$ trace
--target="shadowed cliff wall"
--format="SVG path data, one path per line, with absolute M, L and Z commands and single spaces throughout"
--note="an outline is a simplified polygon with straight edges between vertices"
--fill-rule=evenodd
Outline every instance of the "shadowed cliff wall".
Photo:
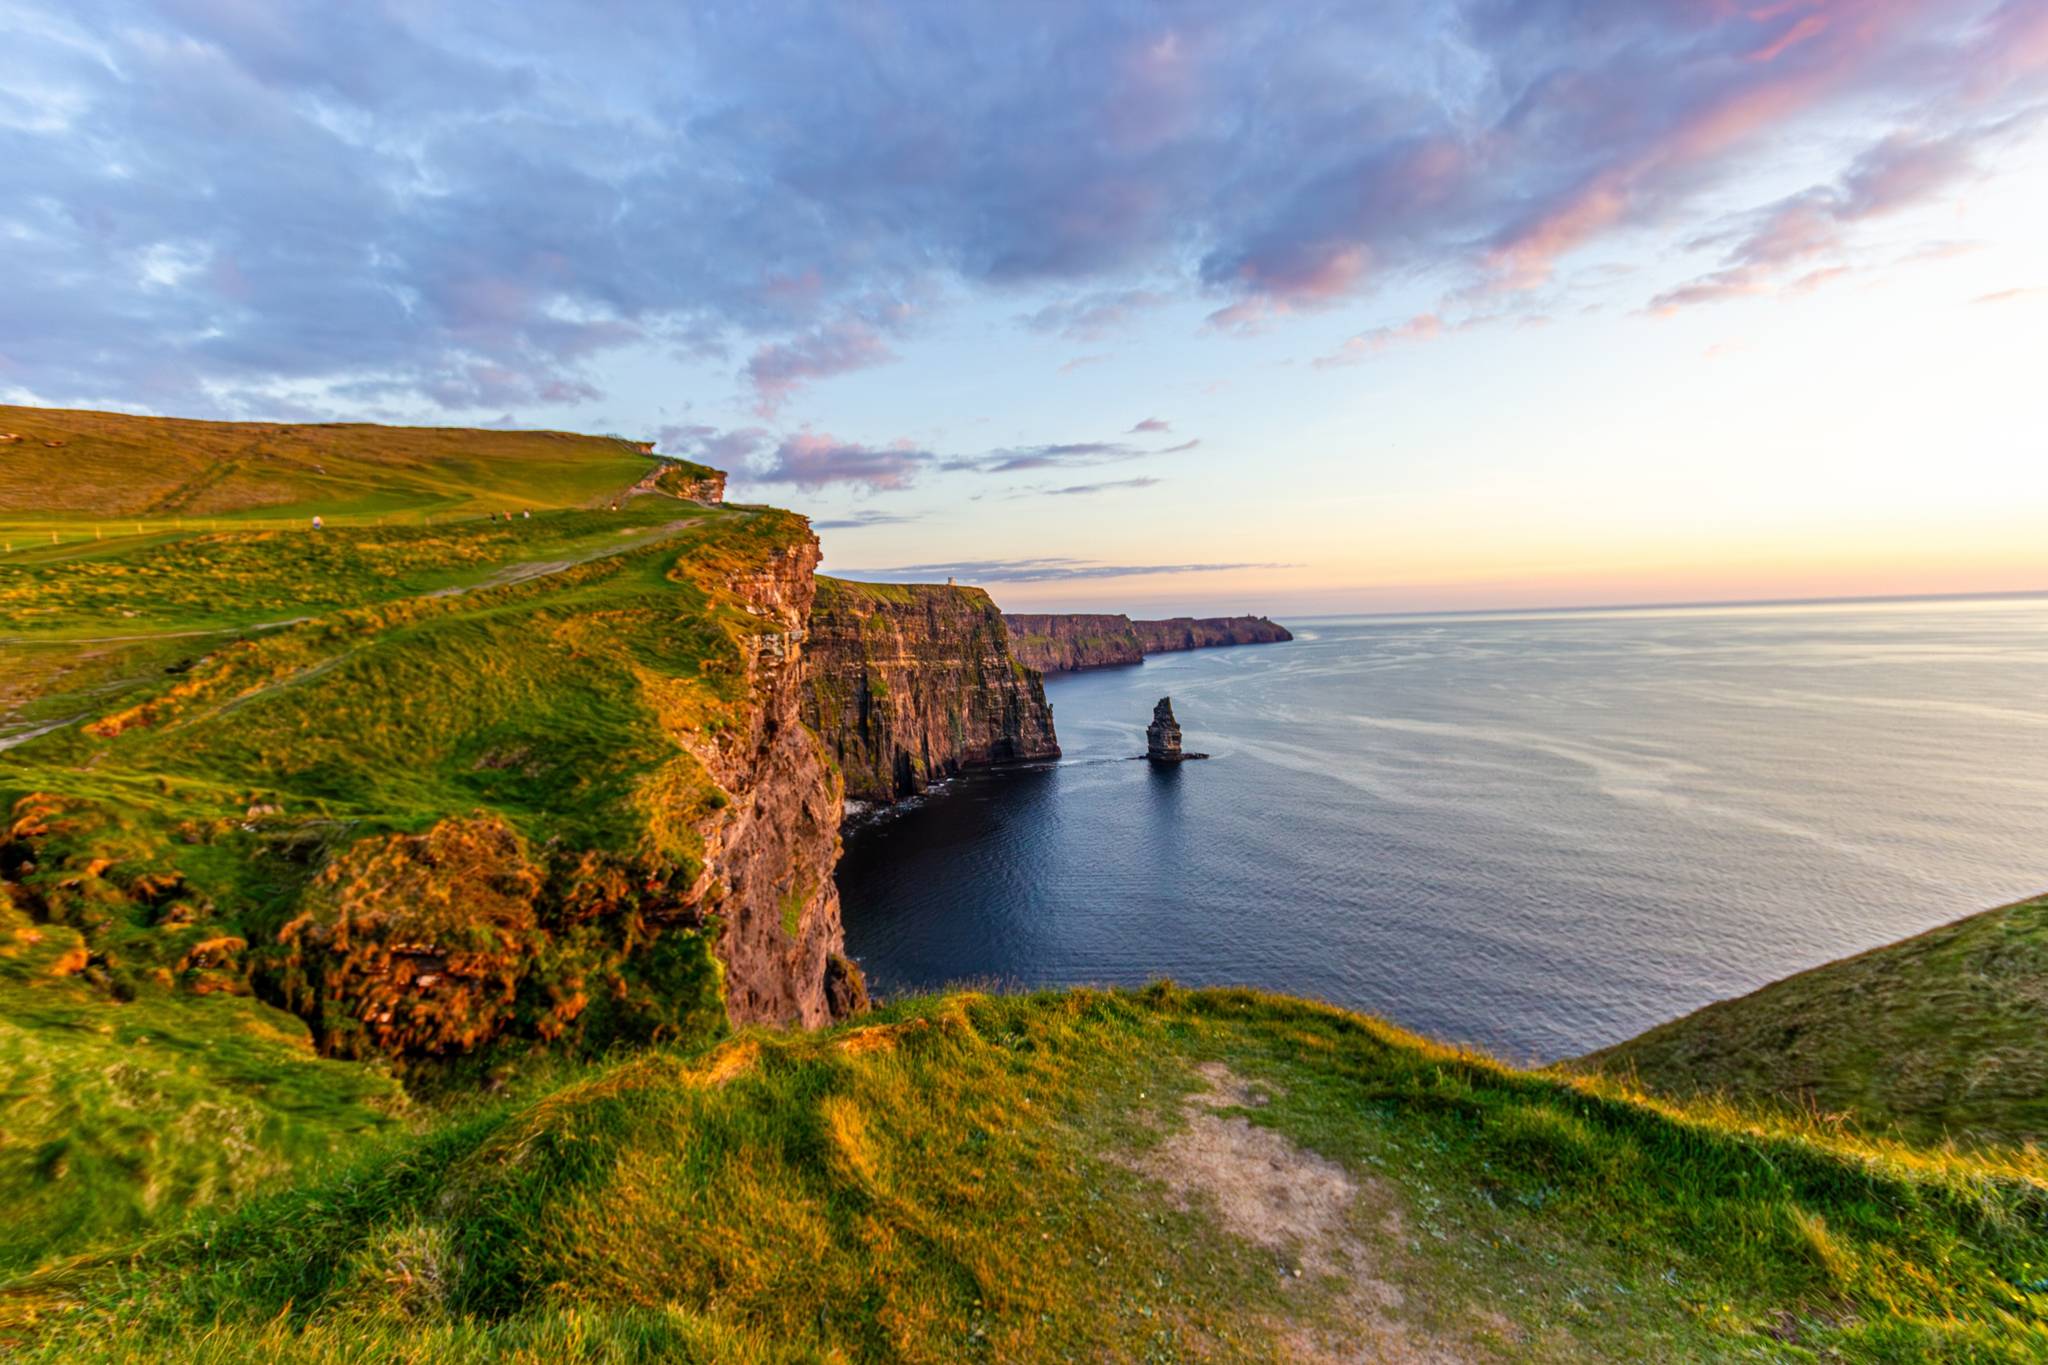
M 919 792 L 938 779 L 966 769 L 1058 755 L 1059 749 L 1040 675 L 1016 661 L 1002 615 L 984 590 L 969 587 L 856 583 L 819 576 L 806 647 L 805 717 L 840 763 L 849 799 L 890 802 Z

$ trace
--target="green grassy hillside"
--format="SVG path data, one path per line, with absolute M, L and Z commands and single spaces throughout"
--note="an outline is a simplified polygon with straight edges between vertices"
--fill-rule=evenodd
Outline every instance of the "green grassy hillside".
M 196 460 L 238 465 L 207 497 L 243 508 L 334 507 L 349 488 L 447 513 L 434 520 L 261 529 L 224 515 L 217 531 L 155 515 L 140 535 L 65 534 L 0 556 L 0 1200 L 11 1216 L 0 1265 L 16 1267 L 116 1232 L 134 1233 L 318 1165 L 367 1135 L 408 1121 L 405 1097 L 383 1062 L 350 1065 L 324 1056 L 394 1057 L 401 1068 L 502 1065 L 507 1046 L 596 1050 L 623 1042 L 719 1036 L 725 1029 L 716 883 L 706 886 L 705 828 L 728 799 L 708 765 L 759 717 L 746 662 L 777 625 L 734 589 L 811 545 L 802 520 L 780 513 L 612 495 L 656 466 L 618 441 L 517 434 L 295 427 L 278 447 L 235 446 L 252 428 L 8 409 L 0 433 L 66 431 L 64 446 L 0 443 L 0 508 L 43 507 L 59 471 L 115 499 L 187 484 Z M 507 519 L 455 515 L 485 488 L 514 502 L 606 502 Z M 418 988 L 387 1000 L 399 977 Z
M 678 468 L 707 475 L 705 467 L 656 460 L 625 440 L 555 432 L 393 427 L 365 424 L 227 423 L 0 405 L 0 528 L 27 544 L 26 530 L 99 526 L 105 535 L 215 526 L 257 520 L 417 520 L 428 514 L 457 516 L 498 511 L 591 506 L 618 496 L 651 472 Z
M 1673 1095 L 1716 1093 L 1819 1115 L 1869 1131 L 1892 1131 L 1916 1141 L 2048 1143 L 2048 896 L 1974 915 L 1915 937 L 1789 977 L 1739 999 L 1720 1002 L 1582 1060 L 1581 1066 L 1632 1078 L 1650 1089 Z
M 815 1035 L 748 1034 L 708 1052 L 647 1051 L 536 1094 L 452 1114 L 430 1130 L 373 1140 L 359 1164 L 150 1240 L 64 1261 L 0 1288 L 0 1332 L 25 1359 L 616 1360 L 2033 1360 L 2048 1352 L 2048 1196 L 2038 1167 L 1941 1158 L 1636 1101 L 1600 1084 L 1518 1073 L 1333 1009 L 1245 992 L 1154 990 L 913 1001 L 868 1024 Z

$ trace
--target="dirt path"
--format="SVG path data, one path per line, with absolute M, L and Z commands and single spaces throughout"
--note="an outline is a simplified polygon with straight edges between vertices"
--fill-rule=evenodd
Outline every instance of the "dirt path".
M 1138 1161 L 1140 1170 L 1164 1183 L 1181 1207 L 1209 1207 L 1231 1235 L 1269 1250 L 1302 1311 L 1270 1325 L 1280 1357 L 1294 1361 L 1350 1365 L 1458 1365 L 1494 1358 L 1429 1334 L 1394 1316 L 1406 1301 L 1383 1248 L 1397 1247 L 1406 1227 L 1393 1193 L 1378 1181 L 1361 1181 L 1340 1165 L 1293 1143 L 1285 1135 L 1227 1110 L 1261 1108 L 1271 1100 L 1267 1088 L 1238 1076 L 1218 1062 L 1195 1068 L 1208 1084 L 1182 1104 L 1187 1124 Z M 1370 1244 L 1355 1229 L 1367 1220 L 1386 1236 Z M 1321 1288 L 1335 1284 L 1335 1305 L 1307 1301 Z

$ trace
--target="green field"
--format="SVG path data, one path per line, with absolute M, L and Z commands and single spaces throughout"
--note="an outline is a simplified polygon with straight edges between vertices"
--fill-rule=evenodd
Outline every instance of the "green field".
M 2012 1144 L 2048 1142 L 2048 896 L 1976 914 L 1909 939 L 1786 978 L 1740 999 L 1720 1002 L 1585 1059 L 1578 1065 L 1628 1077 L 1653 1090 L 1679 1096 L 1722 1094 L 1815 1116 L 1826 1121 L 1930 1143 Z
M 16 548 L 91 538 L 230 528 L 241 525 L 300 526 L 318 514 L 331 524 L 421 523 L 429 519 L 606 505 L 653 471 L 678 468 L 693 475 L 711 473 L 705 466 L 655 460 L 628 439 L 555 432 L 393 427 L 364 424 L 227 423 L 0 405 L 0 535 Z

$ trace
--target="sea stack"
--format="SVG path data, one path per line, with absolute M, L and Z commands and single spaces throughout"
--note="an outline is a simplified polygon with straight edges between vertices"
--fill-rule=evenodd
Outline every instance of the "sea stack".
M 1182 759 L 1182 733 L 1173 712 L 1170 697 L 1162 697 L 1155 707 L 1152 721 L 1147 729 L 1147 758 L 1155 761 L 1176 762 Z

